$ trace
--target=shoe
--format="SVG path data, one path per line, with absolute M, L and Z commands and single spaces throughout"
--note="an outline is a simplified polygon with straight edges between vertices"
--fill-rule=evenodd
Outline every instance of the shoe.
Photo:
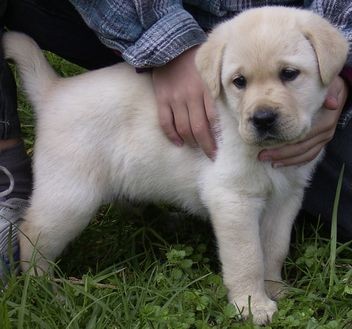
M 0 200 L 0 280 L 5 286 L 9 273 L 17 273 L 19 269 L 19 246 L 17 236 L 18 225 L 25 209 L 28 205 L 28 200 L 17 198 L 12 198 L 6 199 L 5 196 L 10 194 L 13 189 L 13 178 L 6 168 L 0 166 L 0 170 L 10 177 L 10 186 L 6 191 L 0 192 L 1 199 Z

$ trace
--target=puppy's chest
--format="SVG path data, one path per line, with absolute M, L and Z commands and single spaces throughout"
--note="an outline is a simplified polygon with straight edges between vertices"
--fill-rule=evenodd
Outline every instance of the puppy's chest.
M 263 167 L 263 175 L 265 175 L 267 179 L 267 193 L 270 195 L 286 195 L 297 189 L 303 189 L 307 184 L 308 180 L 308 176 L 309 171 L 304 168 L 290 167 L 276 168 L 272 168 L 271 163 L 266 163 Z
M 258 162 L 254 164 L 236 172 L 233 177 L 233 180 L 237 190 L 242 190 L 245 194 L 266 198 L 264 199 L 269 199 L 274 196 L 283 195 L 287 195 L 297 188 L 303 188 L 306 184 L 306 175 L 302 175 L 296 168 L 272 168 L 271 164 Z

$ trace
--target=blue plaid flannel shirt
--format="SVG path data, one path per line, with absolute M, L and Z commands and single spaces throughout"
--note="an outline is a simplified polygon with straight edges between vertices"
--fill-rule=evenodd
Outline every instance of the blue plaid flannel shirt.
M 343 32 L 348 40 L 352 41 L 352 1 L 348 0 L 184 0 L 127 0 L 70 0 L 82 16 L 88 26 L 92 28 L 105 45 L 120 52 L 125 61 L 138 68 L 161 66 L 193 46 L 204 42 L 206 38 L 206 31 L 210 30 L 213 26 L 249 8 L 270 5 L 277 5 L 303 7 L 311 10 L 326 18 Z M 350 53 L 348 62 L 352 67 L 352 54 Z

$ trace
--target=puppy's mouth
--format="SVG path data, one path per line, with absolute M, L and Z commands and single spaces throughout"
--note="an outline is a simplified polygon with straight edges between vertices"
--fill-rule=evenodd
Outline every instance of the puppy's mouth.
M 310 126 L 309 124 L 303 124 L 303 123 L 291 118 L 287 118 L 283 121 L 278 119 L 269 121 L 265 117 L 266 121 L 262 122 L 254 121 L 250 119 L 245 121 L 239 128 L 240 134 L 243 140 L 248 144 L 259 147 L 276 147 L 288 144 L 296 143 L 304 138 L 309 130 Z
M 287 129 L 289 125 L 282 121 L 282 115 L 278 109 L 278 107 L 263 106 L 256 109 L 253 113 L 247 120 L 247 127 L 251 132 L 249 136 L 251 135 L 252 143 L 258 146 L 274 146 L 286 143 L 292 139 L 288 130 L 293 129 Z
M 261 147 L 276 146 L 290 142 L 290 139 L 280 134 L 269 132 L 265 132 L 267 133 L 262 133 L 254 140 L 254 144 Z
M 283 133 L 278 131 L 273 131 L 263 132 L 256 134 L 256 136 L 253 141 L 253 145 L 254 144 L 261 147 L 275 147 L 286 144 L 292 144 L 298 142 L 303 139 L 306 134 L 307 134 L 308 129 L 303 129 L 303 130 L 294 134 Z
M 275 129 L 271 129 L 267 131 L 259 131 L 254 129 L 250 129 L 250 130 L 241 134 L 244 141 L 245 142 L 250 145 L 262 147 L 277 146 L 291 142 L 292 138 L 291 138 L 286 134 L 281 133 Z

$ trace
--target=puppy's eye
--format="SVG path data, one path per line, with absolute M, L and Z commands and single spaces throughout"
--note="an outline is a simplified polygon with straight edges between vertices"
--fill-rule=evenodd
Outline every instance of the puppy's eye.
M 246 87 L 247 81 L 245 77 L 241 75 L 236 77 L 233 80 L 233 84 L 239 89 L 244 89 Z
M 281 70 L 279 75 L 281 80 L 284 82 L 287 81 L 291 81 L 295 80 L 300 73 L 300 71 L 296 69 L 289 68 L 285 68 Z

